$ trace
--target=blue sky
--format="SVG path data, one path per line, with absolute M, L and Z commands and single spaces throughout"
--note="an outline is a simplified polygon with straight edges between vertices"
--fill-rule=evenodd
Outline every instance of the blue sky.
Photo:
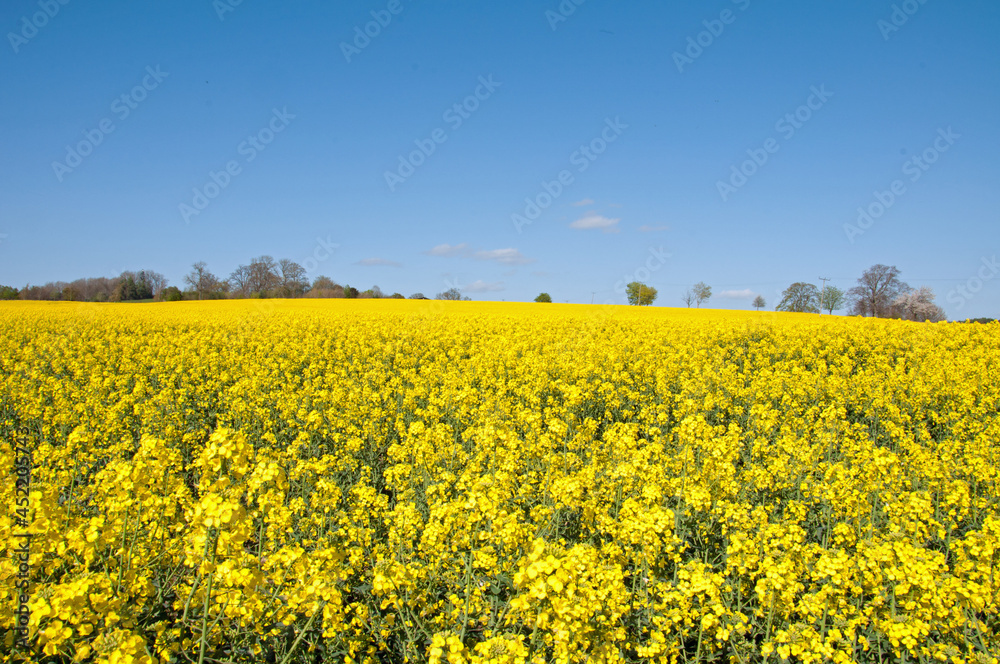
M 16 286 L 145 268 L 158 270 L 178 286 L 194 261 L 204 261 L 220 277 L 261 254 L 300 261 L 310 272 L 359 287 L 432 295 L 456 284 L 474 299 L 528 300 L 545 290 L 558 302 L 623 302 L 622 283 L 637 277 L 659 289 L 658 306 L 681 306 L 680 293 L 698 280 L 713 285 L 712 307 L 748 309 L 751 294 L 761 293 L 772 307 L 789 283 L 827 277 L 846 290 L 873 263 L 896 265 L 910 286 L 931 285 L 950 318 L 1000 315 L 998 156 L 1000 152 L 1000 7 L 995 2 L 926 0 L 819 3 L 750 0 L 676 3 L 555 0 L 519 3 L 471 3 L 406 0 L 327 3 L 208 0 L 181 3 L 8 0 L 0 9 L 0 133 L 0 283 Z

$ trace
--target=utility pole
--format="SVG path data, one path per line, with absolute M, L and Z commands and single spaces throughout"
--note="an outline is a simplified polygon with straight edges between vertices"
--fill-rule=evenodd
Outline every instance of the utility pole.
M 825 292 L 826 282 L 830 280 L 829 278 L 819 277 L 819 278 L 823 283 L 823 288 L 821 293 L 820 310 L 820 315 L 822 315 L 822 309 L 825 304 Z

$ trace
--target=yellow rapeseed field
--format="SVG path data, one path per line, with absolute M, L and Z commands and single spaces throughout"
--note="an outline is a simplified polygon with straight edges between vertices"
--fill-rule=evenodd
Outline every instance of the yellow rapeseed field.
M 7 661 L 133 663 L 174 662 L 821 662 L 1000 662 L 1000 325 L 936 324 L 790 314 L 562 305 L 376 300 L 295 300 L 106 305 L 13 302 L 0 304 L 0 495 L 6 508 L 0 516 L 0 650 Z M 26 646 L 15 631 L 20 615 L 29 616 Z M 30 542 L 26 566 L 16 551 Z

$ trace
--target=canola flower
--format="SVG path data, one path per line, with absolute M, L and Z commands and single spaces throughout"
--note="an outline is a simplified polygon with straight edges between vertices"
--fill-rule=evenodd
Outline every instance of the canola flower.
M 9 479 L 0 486 L 0 635 L 4 661 L 132 663 L 203 662 L 425 662 L 459 664 L 562 662 L 1000 662 L 1000 326 L 929 324 L 789 314 L 458 302 L 296 300 L 107 305 L 0 302 L 0 464 Z M 16 593 L 15 444 L 32 449 L 29 650 L 14 648 Z

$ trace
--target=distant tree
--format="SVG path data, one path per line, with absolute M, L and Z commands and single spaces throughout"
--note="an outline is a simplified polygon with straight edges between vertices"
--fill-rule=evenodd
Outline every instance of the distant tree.
M 843 308 L 846 302 L 846 297 L 844 292 L 836 286 L 826 286 L 820 293 L 819 305 L 822 310 L 827 310 L 830 315 L 835 310 L 839 310 Z
M 4 285 L 0 285 L 0 300 L 12 300 L 17 299 L 19 294 L 19 290 L 13 287 L 8 286 Z
M 752 306 L 754 306 L 757 311 L 766 306 L 766 302 L 762 295 L 757 295 L 752 302 Z
M 61 299 L 64 301 L 81 301 L 83 298 L 82 293 L 78 288 L 71 284 L 69 284 L 62 289 L 61 294 Z
M 922 322 L 926 321 L 937 322 L 946 320 L 946 316 L 943 310 L 933 302 L 935 296 L 931 288 L 925 286 L 902 294 L 893 301 L 893 315 L 906 320 Z
M 34 286 L 27 284 L 19 291 L 19 299 L 26 300 L 57 300 L 61 298 L 62 288 L 66 285 L 61 282 L 49 282 L 40 286 Z
M 250 279 L 248 286 L 250 296 L 265 297 L 271 296 L 281 283 L 278 264 L 270 255 L 264 255 L 252 259 L 248 266 Z
M 306 277 L 306 271 L 301 265 L 288 259 L 282 259 L 278 262 L 279 280 L 280 278 L 279 292 L 281 297 L 288 298 L 299 297 L 304 294 L 309 287 L 309 283 Z
M 320 275 L 314 280 L 310 288 L 306 294 L 306 297 L 315 298 L 341 298 L 345 297 L 344 288 L 328 277 Z
M 150 270 L 144 270 L 139 272 L 139 278 L 148 285 L 153 297 L 157 298 L 168 283 L 168 279 L 163 275 L 157 272 Z
M 629 305 L 648 306 L 654 302 L 658 295 L 657 290 L 653 287 L 636 281 L 632 281 L 626 287 L 626 293 Z
M 207 299 L 214 292 L 218 291 L 220 287 L 219 279 L 215 275 L 209 271 L 205 262 L 201 261 L 192 265 L 192 270 L 189 274 L 185 276 L 184 281 L 196 295 L 197 299 Z
M 148 278 L 144 272 L 134 273 L 136 272 L 125 271 L 120 276 L 116 288 L 111 297 L 112 301 L 119 302 L 152 299 L 153 295 L 152 287 Z
M 371 299 L 379 299 L 384 298 L 384 295 L 380 288 L 376 285 L 369 289 L 364 291 L 358 294 L 358 298 Z
M 161 291 L 159 296 L 161 301 L 170 302 L 181 301 L 183 298 L 183 294 L 180 289 L 174 286 L 168 286 Z
M 438 293 L 435 297 L 435 299 L 442 300 L 461 300 L 462 298 L 461 293 L 459 289 L 453 287 L 442 293 Z
M 819 291 L 815 285 L 803 282 L 795 282 L 782 292 L 782 299 L 775 309 L 779 311 L 805 313 L 819 313 Z
M 248 294 L 248 290 L 250 286 L 250 268 L 246 265 L 240 265 L 229 275 L 228 282 L 231 290 L 243 298 Z M 197 291 L 197 287 L 192 289 Z
M 708 301 L 712 295 L 712 288 L 703 282 L 699 282 L 693 286 L 693 290 L 694 298 L 699 308 L 702 303 Z
M 541 292 L 534 300 L 534 302 L 543 303 L 551 303 L 552 299 L 550 295 L 545 292 Z
M 691 289 L 687 289 L 682 296 L 681 300 L 685 303 L 688 308 L 695 302 L 696 298 L 694 294 Z
M 416 292 L 409 297 L 409 299 L 418 300 L 424 300 L 428 299 L 424 294 L 420 292 Z
M 326 276 L 320 275 L 314 279 L 311 286 L 311 290 L 321 289 L 322 290 L 330 290 L 338 285 L 333 280 Z
M 344 292 L 344 297 L 352 299 L 357 298 L 360 292 L 355 288 L 345 284 L 343 288 Z
M 394 292 L 390 297 L 390 299 L 405 299 L 405 297 L 401 294 L 397 292 Z
M 892 304 L 900 295 L 911 290 L 909 286 L 899 279 L 900 272 L 896 267 L 877 264 L 866 270 L 858 280 L 858 284 L 847 292 L 851 307 L 851 313 L 855 315 L 878 317 L 888 317 L 892 315 Z

